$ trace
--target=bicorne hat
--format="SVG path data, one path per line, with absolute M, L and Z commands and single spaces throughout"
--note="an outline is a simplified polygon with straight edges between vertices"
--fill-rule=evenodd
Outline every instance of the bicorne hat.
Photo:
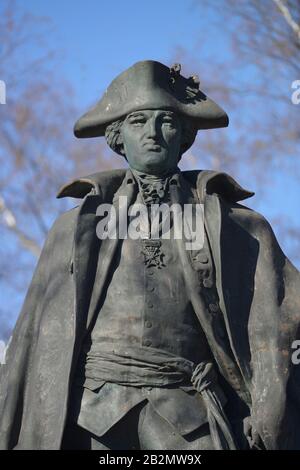
M 77 121 L 74 127 L 75 136 L 81 138 L 104 136 L 107 125 L 125 116 L 134 111 L 145 109 L 161 109 L 172 110 L 192 120 L 196 129 L 207 129 L 224 127 L 228 126 L 228 117 L 225 111 L 199 89 L 199 80 L 197 76 L 186 78 L 180 74 L 181 66 L 177 64 L 170 68 L 159 62 L 149 60 L 138 62 L 115 78 L 107 89 L 100 101 Z

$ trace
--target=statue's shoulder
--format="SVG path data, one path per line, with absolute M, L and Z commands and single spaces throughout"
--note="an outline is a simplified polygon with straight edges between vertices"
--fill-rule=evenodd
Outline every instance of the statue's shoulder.
M 55 242 L 56 240 L 69 238 L 69 236 L 73 237 L 73 231 L 78 218 L 78 214 L 81 206 L 76 206 L 62 213 L 56 218 L 51 227 L 48 233 L 48 240 Z
M 247 190 L 238 183 L 235 178 L 225 172 L 221 172 L 210 170 L 195 170 L 191 171 L 183 172 L 184 177 L 197 187 L 198 193 L 201 199 L 205 201 L 205 196 L 214 194 L 219 198 L 222 208 L 223 218 L 233 221 L 255 237 L 259 238 L 267 236 L 274 236 L 273 231 L 268 221 L 263 215 L 240 202 L 253 196 L 254 192 Z
M 128 170 L 124 169 L 116 169 L 112 170 L 99 172 L 89 175 L 76 178 L 62 186 L 57 193 L 57 198 L 69 197 L 82 199 L 89 193 L 102 195 L 105 199 L 109 195 L 114 193 L 122 183 Z
M 225 203 L 227 209 L 227 213 L 228 217 L 256 238 L 260 239 L 263 237 L 274 237 L 274 233 L 272 228 L 265 216 L 253 209 L 246 206 L 246 205 L 238 203 L 234 203 L 229 206 L 229 205 Z
M 207 195 L 215 194 L 230 203 L 233 203 L 252 197 L 255 193 L 244 188 L 230 175 L 226 173 L 212 170 L 193 170 L 182 172 L 183 177 L 193 186 L 197 189 L 198 195 L 200 200 L 203 201 Z
M 108 201 L 112 199 L 115 193 L 122 183 L 126 175 L 126 169 L 118 169 L 94 173 L 90 175 L 76 178 L 62 186 L 58 192 L 57 198 L 72 197 L 70 198 L 80 199 L 79 204 L 67 211 L 60 214 L 54 222 L 48 234 L 48 239 L 55 240 L 59 238 L 71 236 L 78 220 L 78 216 L 82 205 L 82 199 L 89 195 L 100 195 L 102 200 Z

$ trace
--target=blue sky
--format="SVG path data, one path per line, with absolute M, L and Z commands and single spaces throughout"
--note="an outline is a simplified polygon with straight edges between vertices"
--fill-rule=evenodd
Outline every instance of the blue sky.
M 83 2 L 77 1 L 65 0 L 46 2 L 39 0 L 26 0 L 26 9 L 31 11 L 38 15 L 44 15 L 53 19 L 54 32 L 51 36 L 51 45 L 60 51 L 64 73 L 72 82 L 81 103 L 92 101 L 103 92 L 105 88 L 116 75 L 137 61 L 145 59 L 154 59 L 160 61 L 164 61 L 173 55 L 176 47 L 184 48 L 188 50 L 197 46 L 197 37 L 201 28 L 201 11 L 195 8 L 194 0 L 129 0 L 125 1 L 117 0 L 109 2 L 101 0 L 87 0 Z M 213 40 L 209 46 L 211 54 L 215 54 L 222 44 L 224 53 L 224 39 L 221 35 Z

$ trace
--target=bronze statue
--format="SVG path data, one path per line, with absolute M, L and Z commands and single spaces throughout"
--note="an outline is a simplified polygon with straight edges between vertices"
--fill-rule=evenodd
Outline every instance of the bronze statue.
M 0 402 L 0 447 L 6 449 L 174 449 L 189 450 L 222 449 L 300 449 L 299 424 L 300 374 L 292 359 L 292 344 L 299 334 L 300 306 L 299 295 L 300 285 L 298 272 L 282 252 L 268 223 L 261 215 L 238 202 L 253 195 L 227 174 L 208 170 L 180 171 L 178 165 L 181 156 L 193 143 L 198 130 L 228 126 L 227 114 L 200 90 L 197 76 L 184 78 L 178 64 L 170 68 L 156 61 L 143 61 L 132 66 L 113 81 L 98 104 L 76 123 L 74 131 L 77 137 L 105 137 L 110 147 L 128 160 L 129 169 L 103 172 L 78 179 L 60 189 L 58 197 L 74 197 L 83 199 L 77 207 L 59 217 L 49 233 L 7 353 L 7 360 L 1 371 Z M 176 210 L 190 206 L 190 230 L 176 238 Z M 137 204 L 144 215 L 139 221 L 139 231 L 119 232 L 123 222 L 136 221 L 131 208 Z M 169 226 L 163 218 L 151 219 L 155 207 L 170 209 Z M 201 233 L 201 244 L 196 246 L 189 235 Z M 156 219 L 157 236 L 152 236 Z

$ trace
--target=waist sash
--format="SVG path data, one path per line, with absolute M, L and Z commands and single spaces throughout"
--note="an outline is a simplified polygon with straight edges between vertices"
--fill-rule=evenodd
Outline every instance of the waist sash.
M 204 361 L 196 365 L 191 361 L 154 348 L 132 347 L 127 347 L 120 351 L 102 347 L 100 353 L 87 354 L 85 369 L 85 375 L 87 379 L 111 382 L 121 385 L 138 387 L 149 386 L 163 387 L 170 385 L 180 385 L 188 383 L 200 393 L 206 405 L 211 436 L 216 450 L 227 449 L 234 450 L 236 447 L 231 429 L 218 395 L 217 373 L 212 362 Z

